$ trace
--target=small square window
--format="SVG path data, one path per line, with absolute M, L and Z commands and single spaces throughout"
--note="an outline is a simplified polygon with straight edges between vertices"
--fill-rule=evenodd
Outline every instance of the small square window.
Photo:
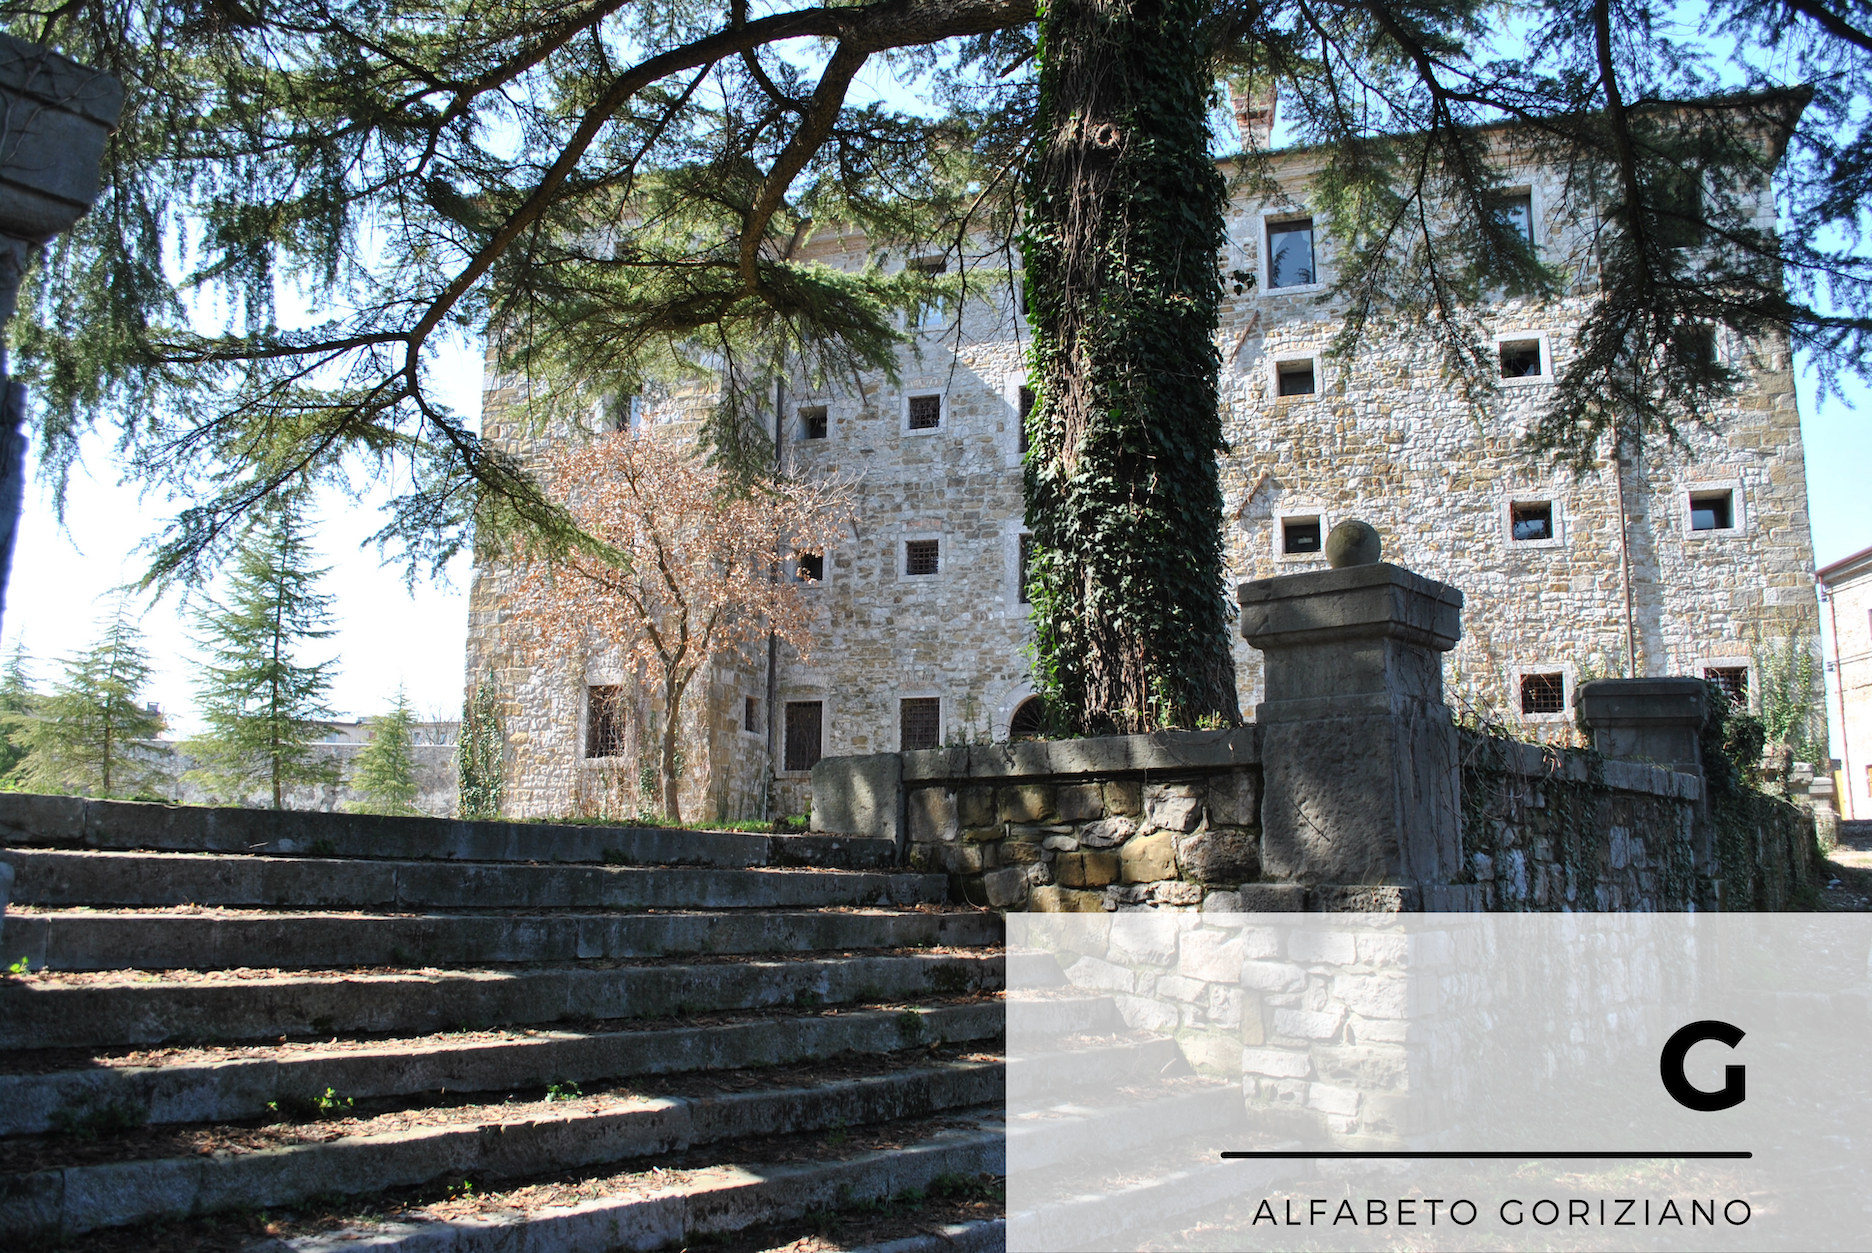
M 1720 689 L 1735 707 L 1746 709 L 1748 703 L 1748 671 L 1746 667 L 1704 667 L 1703 674 L 1705 681 Z
M 1277 384 L 1277 395 L 1284 396 L 1311 395 L 1316 391 L 1314 362 L 1310 359 L 1285 362 L 1278 362 L 1276 366 Z
M 1500 376 L 1506 379 L 1543 377 L 1544 373 L 1540 339 L 1505 340 L 1498 344 Z
M 1018 416 L 1020 432 L 1019 441 L 1020 452 L 1024 455 L 1030 448 L 1030 437 L 1028 423 L 1036 402 L 1036 394 L 1032 388 L 1022 385 L 1018 390 Z
M 940 746 L 940 698 L 936 697 L 904 698 L 900 703 L 900 740 L 902 751 L 933 749 Z
M 1287 554 L 1315 554 L 1322 550 L 1322 530 L 1320 517 L 1290 517 L 1282 520 L 1282 553 Z
M 744 699 L 744 707 L 743 730 L 750 733 L 758 733 L 760 729 L 760 702 L 758 698 L 747 695 Z
M 1704 199 L 1700 175 L 1696 170 L 1672 169 L 1657 178 L 1645 189 L 1652 211 L 1650 224 L 1657 241 L 1666 248 L 1681 249 L 1699 247 L 1703 241 Z
M 826 406 L 815 406 L 799 410 L 800 426 L 800 439 L 805 440 L 825 440 L 828 436 L 828 412 Z
M 802 582 L 824 582 L 824 552 L 810 553 L 796 553 L 795 560 L 796 566 L 795 577 Z
M 639 431 L 644 423 L 644 411 L 642 395 L 633 394 L 614 397 L 604 405 L 611 431 Z
M 1534 243 L 1532 204 L 1531 194 L 1523 192 L 1496 197 L 1490 201 L 1490 210 L 1498 222 L 1515 232 L 1530 246 Z
M 1019 603 L 1026 604 L 1031 603 L 1030 587 L 1033 538 L 1031 534 L 1022 534 L 1018 540 L 1018 595 Z
M 912 540 L 905 543 L 905 575 L 922 576 L 936 575 L 939 571 L 939 540 Z
M 1552 502 L 1515 502 L 1510 504 L 1510 531 L 1512 540 L 1520 542 L 1545 541 L 1555 539 Z
M 1524 673 L 1521 677 L 1520 703 L 1523 715 L 1549 715 L 1565 713 L 1565 691 L 1564 676 L 1562 672 L 1546 672 Z
M 790 772 L 808 771 L 822 758 L 823 702 L 817 701 L 787 702 L 785 709 L 785 738 L 783 769 Z
M 1694 492 L 1690 494 L 1691 526 L 1692 531 L 1712 531 L 1734 529 L 1733 491 L 1728 490 L 1707 492 Z
M 588 689 L 586 741 L 585 755 L 589 760 L 622 756 L 626 748 L 625 731 L 624 688 L 614 685 L 589 685 Z
M 1310 285 L 1317 282 L 1315 267 L 1313 222 L 1311 217 L 1271 223 L 1267 227 L 1269 254 L 1269 287 L 1273 289 Z
M 908 401 L 908 428 L 913 431 L 937 429 L 940 425 L 942 414 L 942 397 L 938 395 L 911 396 Z

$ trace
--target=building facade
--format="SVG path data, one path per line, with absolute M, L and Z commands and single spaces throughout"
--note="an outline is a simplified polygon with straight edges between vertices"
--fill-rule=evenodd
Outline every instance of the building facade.
M 1838 801 L 1842 816 L 1849 820 L 1872 820 L 1872 547 L 1817 570 L 1821 604 L 1821 624 L 1825 637 L 1825 689 L 1833 759 L 1838 763 L 1836 775 Z
M 1328 355 L 1344 311 L 1331 300 L 1332 230 L 1306 203 L 1311 158 L 1302 151 L 1277 158 L 1278 198 L 1233 197 L 1223 269 L 1253 272 L 1256 284 L 1226 300 L 1218 335 L 1226 434 L 1224 539 L 1231 583 L 1319 567 L 1331 526 L 1358 517 L 1380 530 L 1387 559 L 1463 589 L 1463 642 L 1447 659 L 1446 685 L 1460 714 L 1545 738 L 1572 739 L 1573 688 L 1593 676 L 1705 675 L 1753 698 L 1764 650 L 1793 639 L 1810 648 L 1818 630 L 1801 436 L 1788 343 L 1717 341 L 1715 350 L 1746 379 L 1713 429 L 1575 475 L 1532 457 L 1521 442 L 1565 362 L 1592 295 L 1592 242 L 1553 174 L 1530 164 L 1501 204 L 1543 257 L 1576 277 L 1560 300 L 1500 299 L 1485 311 L 1500 363 L 1499 394 L 1472 408 L 1417 340 L 1375 331 L 1353 357 Z M 811 665 L 786 654 L 723 658 L 691 716 L 684 814 L 720 818 L 796 814 L 808 806 L 810 765 L 819 757 L 1021 736 L 1035 712 L 1023 581 L 1022 412 L 1032 402 L 1023 365 L 1027 331 L 1001 249 L 966 258 L 909 256 L 864 239 L 825 235 L 803 253 L 829 265 L 944 265 L 976 279 L 957 307 L 930 310 L 901 352 L 899 379 L 829 392 L 784 389 L 775 406 L 784 463 L 793 474 L 846 474 L 859 480 L 857 519 L 806 582 L 817 612 Z M 589 691 L 634 683 L 598 650 L 588 658 L 535 657 L 503 627 L 503 570 L 486 564 L 475 571 L 467 668 L 470 684 L 492 678 L 501 691 L 509 745 L 507 805 L 516 816 L 629 811 L 640 766 L 625 749 L 593 757 Z M 489 436 L 529 448 L 526 380 L 493 377 L 484 395 Z M 691 439 L 709 398 L 690 395 L 632 410 L 648 438 Z M 1261 686 L 1259 655 L 1237 637 L 1234 646 L 1242 713 L 1251 719 Z M 1758 218 L 1772 228 L 1775 207 L 1764 189 Z

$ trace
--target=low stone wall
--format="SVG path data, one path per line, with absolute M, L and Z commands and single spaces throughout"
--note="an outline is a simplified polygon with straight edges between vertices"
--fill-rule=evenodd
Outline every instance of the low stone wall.
M 1643 764 L 1611 760 L 1588 754 L 1464 732 L 1461 739 L 1464 866 L 1480 888 L 1485 910 L 1508 912 L 1598 911 L 1635 912 L 1715 908 L 1707 836 L 1697 827 L 1704 791 L 1700 777 Z
M 1259 736 L 1253 727 L 1227 732 L 1182 732 L 902 753 L 907 855 L 911 869 L 947 871 L 959 898 L 1000 908 L 1073 911 L 1162 906 L 1241 909 L 1244 890 L 1260 909 L 1300 908 L 1292 885 L 1260 886 Z

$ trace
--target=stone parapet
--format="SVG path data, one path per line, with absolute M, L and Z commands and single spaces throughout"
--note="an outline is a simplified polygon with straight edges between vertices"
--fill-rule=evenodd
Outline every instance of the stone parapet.
M 1595 750 L 1610 760 L 1641 761 L 1701 776 L 1700 733 L 1709 713 L 1706 683 L 1696 678 L 1599 679 L 1578 686 L 1574 702 L 1582 723 L 1590 730 Z
M 1262 858 L 1271 877 L 1336 888 L 1391 887 L 1397 908 L 1462 908 L 1467 897 L 1440 892 L 1462 870 L 1455 728 L 1442 696 L 1442 655 L 1460 639 L 1461 591 L 1393 565 L 1380 563 L 1315 571 L 1241 584 L 1242 635 L 1265 654 L 1266 697 L 1257 707 L 1266 790 Z M 1353 908 L 1369 908 L 1370 892 L 1350 892 Z

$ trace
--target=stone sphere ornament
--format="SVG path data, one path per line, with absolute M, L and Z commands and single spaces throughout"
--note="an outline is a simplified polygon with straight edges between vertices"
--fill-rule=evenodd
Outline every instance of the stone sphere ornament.
M 1329 566 L 1335 568 L 1378 564 L 1382 555 L 1382 541 L 1379 533 L 1372 525 L 1360 520 L 1346 520 L 1333 527 L 1326 538 L 1324 550 Z

